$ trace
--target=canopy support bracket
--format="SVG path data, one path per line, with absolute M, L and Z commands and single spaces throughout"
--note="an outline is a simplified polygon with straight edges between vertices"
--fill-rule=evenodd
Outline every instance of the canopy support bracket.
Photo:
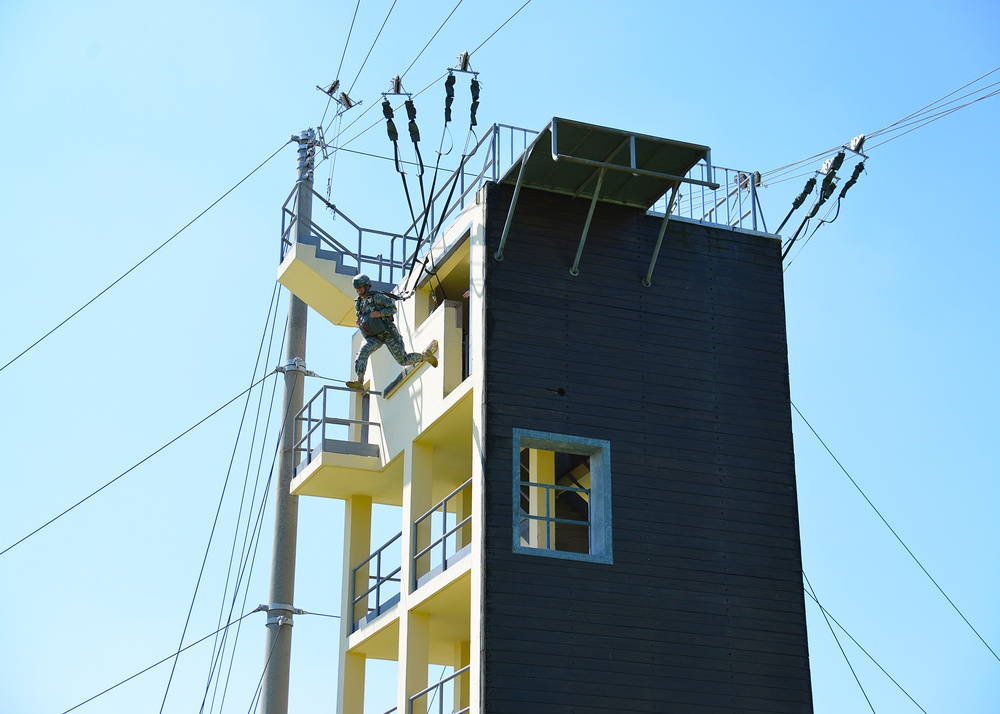
M 679 184 L 675 184 L 672 189 L 670 198 L 667 203 L 665 212 L 647 274 L 642 283 L 647 288 L 651 286 L 651 277 L 660 251 L 667 226 L 678 194 Z
M 583 231 L 573 265 L 569 271 L 571 275 L 576 276 L 579 274 L 579 265 L 582 255 L 595 209 L 600 193 L 607 167 L 602 167 L 597 178 L 597 182 L 591 202 Z

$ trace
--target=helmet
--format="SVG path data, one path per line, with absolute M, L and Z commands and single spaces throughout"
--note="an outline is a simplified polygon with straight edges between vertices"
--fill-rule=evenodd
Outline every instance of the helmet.
M 353 278 L 353 287 L 356 289 L 362 286 L 366 286 L 370 287 L 372 283 L 371 279 L 367 275 L 362 273 L 363 274 L 359 274 Z

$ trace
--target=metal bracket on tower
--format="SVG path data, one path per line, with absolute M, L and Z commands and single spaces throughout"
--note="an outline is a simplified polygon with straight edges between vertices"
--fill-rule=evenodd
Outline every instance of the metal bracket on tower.
M 651 286 L 651 277 L 657 260 L 668 223 L 678 195 L 679 185 L 675 184 L 671 193 L 671 197 L 667 203 L 665 213 L 658 236 L 649 268 L 647 274 L 642 283 L 647 288 Z
M 587 216 L 585 224 L 576 255 L 572 266 L 569 271 L 571 275 L 575 276 L 579 275 L 579 264 L 582 257 L 585 242 L 588 236 L 592 219 L 602 186 L 606 172 L 606 168 L 602 167 L 599 172 L 596 185 Z
M 314 372 L 306 369 L 304 360 L 300 357 L 294 357 L 287 362 L 284 366 L 275 367 L 275 372 L 279 373 L 300 372 L 305 376 L 316 377 L 320 376 Z
M 294 626 L 292 615 L 297 614 L 308 614 L 304 610 L 282 603 L 271 603 L 266 609 L 269 614 L 273 611 L 282 611 L 291 613 L 291 615 L 279 615 L 268 617 L 266 621 L 266 625 L 276 624 L 280 626 L 286 624 L 290 626 Z

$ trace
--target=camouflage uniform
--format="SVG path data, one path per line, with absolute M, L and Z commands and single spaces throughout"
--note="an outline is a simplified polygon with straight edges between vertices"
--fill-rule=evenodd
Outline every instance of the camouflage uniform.
M 407 353 L 401 336 L 392 319 L 396 311 L 394 300 L 382 293 L 369 290 L 368 295 L 356 298 L 356 312 L 359 322 L 373 311 L 378 311 L 386 323 L 387 329 L 380 334 L 367 336 L 356 357 L 355 366 L 358 381 L 363 383 L 368 361 L 371 354 L 385 344 L 396 362 L 404 366 L 417 364 L 425 360 L 425 355 L 418 353 Z

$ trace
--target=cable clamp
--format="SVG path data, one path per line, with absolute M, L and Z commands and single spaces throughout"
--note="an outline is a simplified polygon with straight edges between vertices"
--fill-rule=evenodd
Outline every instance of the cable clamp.
M 305 361 L 300 357 L 294 357 L 283 366 L 275 367 L 275 372 L 279 373 L 296 372 L 301 372 L 304 376 L 319 377 L 316 373 L 305 368 Z

